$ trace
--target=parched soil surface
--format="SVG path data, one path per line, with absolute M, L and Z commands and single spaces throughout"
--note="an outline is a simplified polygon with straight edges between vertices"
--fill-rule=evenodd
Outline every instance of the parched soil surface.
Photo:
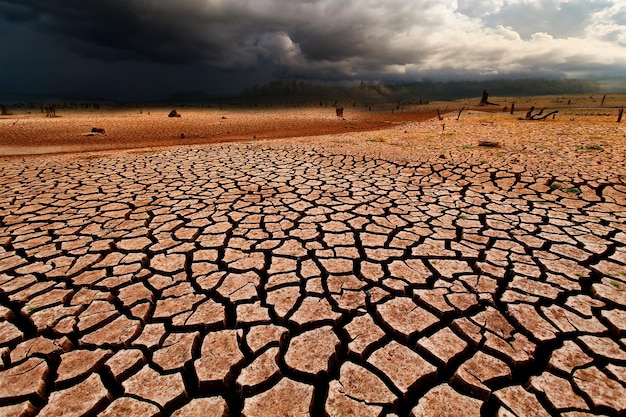
M 380 416 L 549 416 L 624 415 L 626 407 L 626 137 L 623 127 L 602 117 L 564 117 L 543 122 L 520 121 L 509 115 L 469 112 L 456 121 L 456 114 L 378 131 L 203 146 L 9 158 L 0 161 L 0 415 L 79 416 L 83 415 Z M 499 148 L 477 146 L 483 140 L 497 141 Z
M 430 119 L 436 115 L 435 110 L 415 108 L 404 113 L 388 111 L 367 111 L 347 109 L 341 119 L 335 115 L 335 108 L 311 108 L 234 110 L 202 109 L 179 109 L 180 118 L 168 118 L 169 109 L 134 110 L 106 111 L 67 110 L 58 112 L 59 117 L 49 119 L 40 114 L 32 114 L 0 117 L 0 155 L 24 155 L 130 149 L 233 142 L 238 141 L 315 136 L 337 133 L 370 131 L 383 129 L 397 124 Z M 106 130 L 104 134 L 89 135 L 94 127 Z

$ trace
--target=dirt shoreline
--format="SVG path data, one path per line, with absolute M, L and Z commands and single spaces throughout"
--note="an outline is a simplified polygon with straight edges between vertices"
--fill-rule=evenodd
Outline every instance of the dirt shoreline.
M 294 109 L 235 110 L 201 109 L 180 109 L 181 118 L 168 118 L 168 109 L 154 109 L 140 113 L 136 110 L 122 111 L 68 111 L 55 118 L 50 119 L 38 114 L 27 114 L 12 116 L 3 116 L 0 120 L 0 156 L 8 156 L 121 150 L 160 147 L 198 145 L 284 138 L 382 130 L 400 124 L 423 121 L 436 117 L 436 111 L 429 109 L 404 113 L 398 112 L 372 112 L 356 110 L 346 110 L 343 117 L 337 117 L 334 113 L 334 108 L 310 109 Z M 106 129 L 106 134 L 89 135 L 93 127 Z

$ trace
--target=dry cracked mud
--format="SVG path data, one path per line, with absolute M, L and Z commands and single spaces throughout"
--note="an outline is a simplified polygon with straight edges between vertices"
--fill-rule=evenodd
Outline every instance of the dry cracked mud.
M 433 158 L 403 163 L 374 157 L 331 154 L 314 146 L 237 144 L 87 158 L 33 157 L 0 161 L 0 416 L 42 415 L 111 415 L 352 416 L 550 416 L 624 415 L 626 409 L 626 185 L 610 171 L 565 178 L 518 165 Z

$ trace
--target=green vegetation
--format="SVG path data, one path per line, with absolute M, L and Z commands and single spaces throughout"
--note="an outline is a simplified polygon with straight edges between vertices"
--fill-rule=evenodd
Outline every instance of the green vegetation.
M 384 142 L 384 139 L 380 137 L 372 137 L 374 138 L 369 138 L 365 141 L 370 142 L 380 143 Z
M 583 151 L 604 151 L 604 147 L 600 144 L 592 144 L 588 145 L 583 145 L 578 147 L 577 149 Z
M 622 286 L 620 282 L 612 280 L 610 283 L 611 283 L 611 285 L 617 289 L 620 289 L 621 291 Z
M 550 189 L 555 190 L 561 190 L 566 193 L 573 194 L 577 194 L 581 193 L 581 189 L 577 187 L 571 187 L 563 188 L 565 187 L 561 184 L 555 182 L 551 184 L 550 185 Z
M 255 85 L 244 90 L 243 97 L 252 98 L 311 98 L 315 97 L 335 100 L 345 98 L 365 100 L 410 100 L 425 104 L 425 100 L 451 100 L 472 97 L 479 97 L 482 90 L 486 89 L 491 96 L 524 97 L 542 95 L 579 94 L 599 92 L 600 86 L 598 82 L 585 80 L 569 79 L 502 79 L 500 80 L 466 81 L 432 82 L 428 81 L 398 84 L 386 84 L 381 82 L 370 84 L 362 82 L 357 85 L 350 86 L 321 84 L 312 84 L 307 82 L 294 80 L 282 81 L 273 81 L 264 86 Z M 195 92 L 192 98 L 199 98 L 199 93 Z

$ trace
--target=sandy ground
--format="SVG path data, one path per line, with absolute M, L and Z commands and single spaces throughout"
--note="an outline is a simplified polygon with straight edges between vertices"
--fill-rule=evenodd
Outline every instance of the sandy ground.
M 233 416 L 339 415 L 396 416 L 617 416 L 626 413 L 626 127 L 616 122 L 616 109 L 562 108 L 556 118 L 543 121 L 518 120 L 523 115 L 465 109 L 457 121 L 459 104 L 440 119 L 429 114 L 349 113 L 342 120 L 326 109 L 182 111 L 182 119 L 167 119 L 166 113 L 66 114 L 56 119 L 27 115 L 0 118 L 0 352 L 0 416 L 228 415 Z M 107 129 L 103 136 L 84 136 L 93 126 Z M 497 147 L 479 146 L 482 141 L 497 142 Z
M 50 119 L 36 113 L 0 117 L 0 156 L 132 150 L 144 152 L 156 148 L 235 142 L 316 144 L 334 152 L 371 154 L 402 161 L 415 161 L 438 156 L 458 162 L 472 162 L 496 159 L 508 164 L 520 163 L 532 170 L 548 169 L 554 172 L 582 169 L 603 172 L 610 166 L 615 175 L 624 175 L 624 142 L 626 138 L 626 122 L 616 124 L 617 108 L 596 108 L 588 99 L 577 108 L 559 107 L 560 113 L 545 121 L 519 121 L 534 102 L 538 108 L 546 104 L 539 99 L 522 101 L 514 115 L 501 111 L 499 107 L 465 109 L 458 118 L 460 108 L 472 102 L 434 103 L 428 106 L 408 106 L 401 110 L 370 111 L 346 107 L 343 119 L 335 116 L 333 108 L 181 109 L 182 118 L 167 118 L 168 109 L 129 110 L 107 111 L 63 110 L 58 112 L 61 117 Z M 499 142 L 500 148 L 484 148 L 478 146 L 481 141 Z M 93 127 L 106 129 L 106 134 L 88 135 Z M 441 109 L 443 121 L 436 117 L 436 109 Z
M 0 155 L 19 155 L 67 152 L 77 152 L 201 144 L 221 143 L 237 141 L 314 136 L 333 133 L 368 131 L 386 128 L 395 124 L 429 119 L 435 114 L 433 109 L 415 109 L 409 113 L 368 111 L 347 109 L 342 118 L 337 117 L 334 108 L 322 108 L 260 109 L 179 109 L 180 118 L 168 118 L 169 109 L 130 110 L 107 111 L 59 110 L 57 118 L 47 118 L 39 113 L 0 117 Z M 104 135 L 86 136 L 94 127 L 106 129 Z

